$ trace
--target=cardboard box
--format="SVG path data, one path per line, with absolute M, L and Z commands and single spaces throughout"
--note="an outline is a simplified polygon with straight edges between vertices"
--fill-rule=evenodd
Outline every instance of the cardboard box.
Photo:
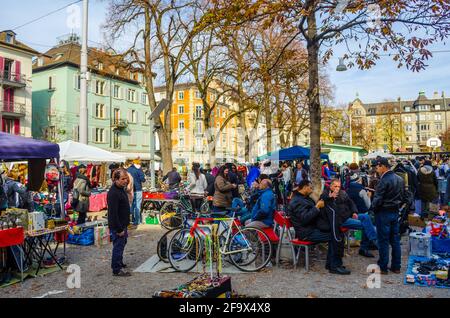
M 423 228 L 424 227 L 426 226 L 425 220 L 422 220 L 419 216 L 409 215 L 408 216 L 408 222 L 410 226 L 414 226 Z
M 31 231 L 36 231 L 43 230 L 45 227 L 45 213 L 41 212 L 32 212 L 27 215 L 29 216 L 28 223 L 28 230 Z

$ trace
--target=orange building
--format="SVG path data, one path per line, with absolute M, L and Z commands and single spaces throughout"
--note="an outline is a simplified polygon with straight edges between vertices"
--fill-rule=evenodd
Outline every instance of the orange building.
M 173 159 L 175 165 L 181 166 L 185 165 L 190 166 L 191 162 L 210 163 L 210 157 L 208 149 L 207 140 L 203 119 L 204 115 L 204 111 L 202 101 L 199 93 L 194 83 L 181 84 L 177 85 L 176 84 L 171 112 Z M 224 130 L 220 133 L 216 143 L 216 163 L 235 161 L 243 163 L 243 141 L 239 136 L 237 128 L 237 118 L 233 118 L 229 122 Z M 224 123 L 227 118 L 235 111 L 237 106 L 235 101 L 231 98 L 226 96 L 221 96 L 217 105 L 212 114 L 211 127 L 215 128 L 210 130 L 216 135 L 219 129 Z M 157 102 L 166 97 L 164 86 L 155 88 Z M 210 89 L 207 96 L 212 105 L 219 94 L 217 90 Z

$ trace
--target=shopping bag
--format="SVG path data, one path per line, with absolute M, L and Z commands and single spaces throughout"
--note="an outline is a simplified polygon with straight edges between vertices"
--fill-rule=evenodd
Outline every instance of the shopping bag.
M 110 232 L 108 227 L 104 226 L 98 226 L 94 228 L 94 232 L 95 244 L 98 248 L 99 247 L 106 245 L 110 243 Z

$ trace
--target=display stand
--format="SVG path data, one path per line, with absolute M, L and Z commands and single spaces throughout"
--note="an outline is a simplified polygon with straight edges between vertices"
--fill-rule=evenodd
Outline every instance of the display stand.
M 53 239 L 54 234 L 59 233 L 65 234 L 67 230 L 67 226 L 62 227 L 58 227 L 54 229 L 46 229 L 41 231 L 27 232 L 27 236 L 25 240 L 25 244 L 26 254 L 25 259 L 27 263 L 32 264 L 34 255 L 38 261 L 38 267 L 36 271 L 36 275 L 38 275 L 43 263 L 46 252 L 54 260 L 56 265 L 62 270 L 63 268 L 56 257 L 56 254 L 60 243 L 58 241 L 54 250 L 50 246 L 50 244 Z M 66 242 L 64 239 L 63 243 L 64 249 L 64 257 L 66 252 Z
M 21 246 L 24 242 L 25 237 L 24 233 L 24 229 L 21 227 L 16 227 L 18 228 L 13 228 L 0 231 L 0 248 L 5 248 L 17 246 Z M 23 265 L 24 256 L 23 249 L 19 247 L 20 251 L 20 258 L 19 262 L 16 258 L 16 262 L 21 272 L 21 280 L 23 283 L 23 274 L 24 270 Z M 17 257 L 13 250 L 12 250 L 14 257 Z

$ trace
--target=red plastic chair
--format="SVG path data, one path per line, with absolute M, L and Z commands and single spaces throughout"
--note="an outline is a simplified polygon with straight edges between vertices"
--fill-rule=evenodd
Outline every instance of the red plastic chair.
M 297 266 L 302 248 L 306 249 L 305 250 L 305 270 L 308 271 L 309 269 L 309 256 L 310 246 L 316 245 L 314 244 L 316 243 L 308 241 L 302 241 L 298 239 L 293 239 L 290 230 L 293 227 L 289 217 L 285 216 L 283 212 L 279 211 L 276 211 L 274 217 L 275 222 L 281 227 L 280 236 L 280 243 L 277 250 L 277 265 L 279 265 L 279 261 L 281 249 L 281 247 L 285 232 L 287 233 L 289 240 L 289 245 L 290 245 L 293 257 L 294 267 L 297 268 Z M 294 246 L 299 247 L 297 254 L 295 251 Z

